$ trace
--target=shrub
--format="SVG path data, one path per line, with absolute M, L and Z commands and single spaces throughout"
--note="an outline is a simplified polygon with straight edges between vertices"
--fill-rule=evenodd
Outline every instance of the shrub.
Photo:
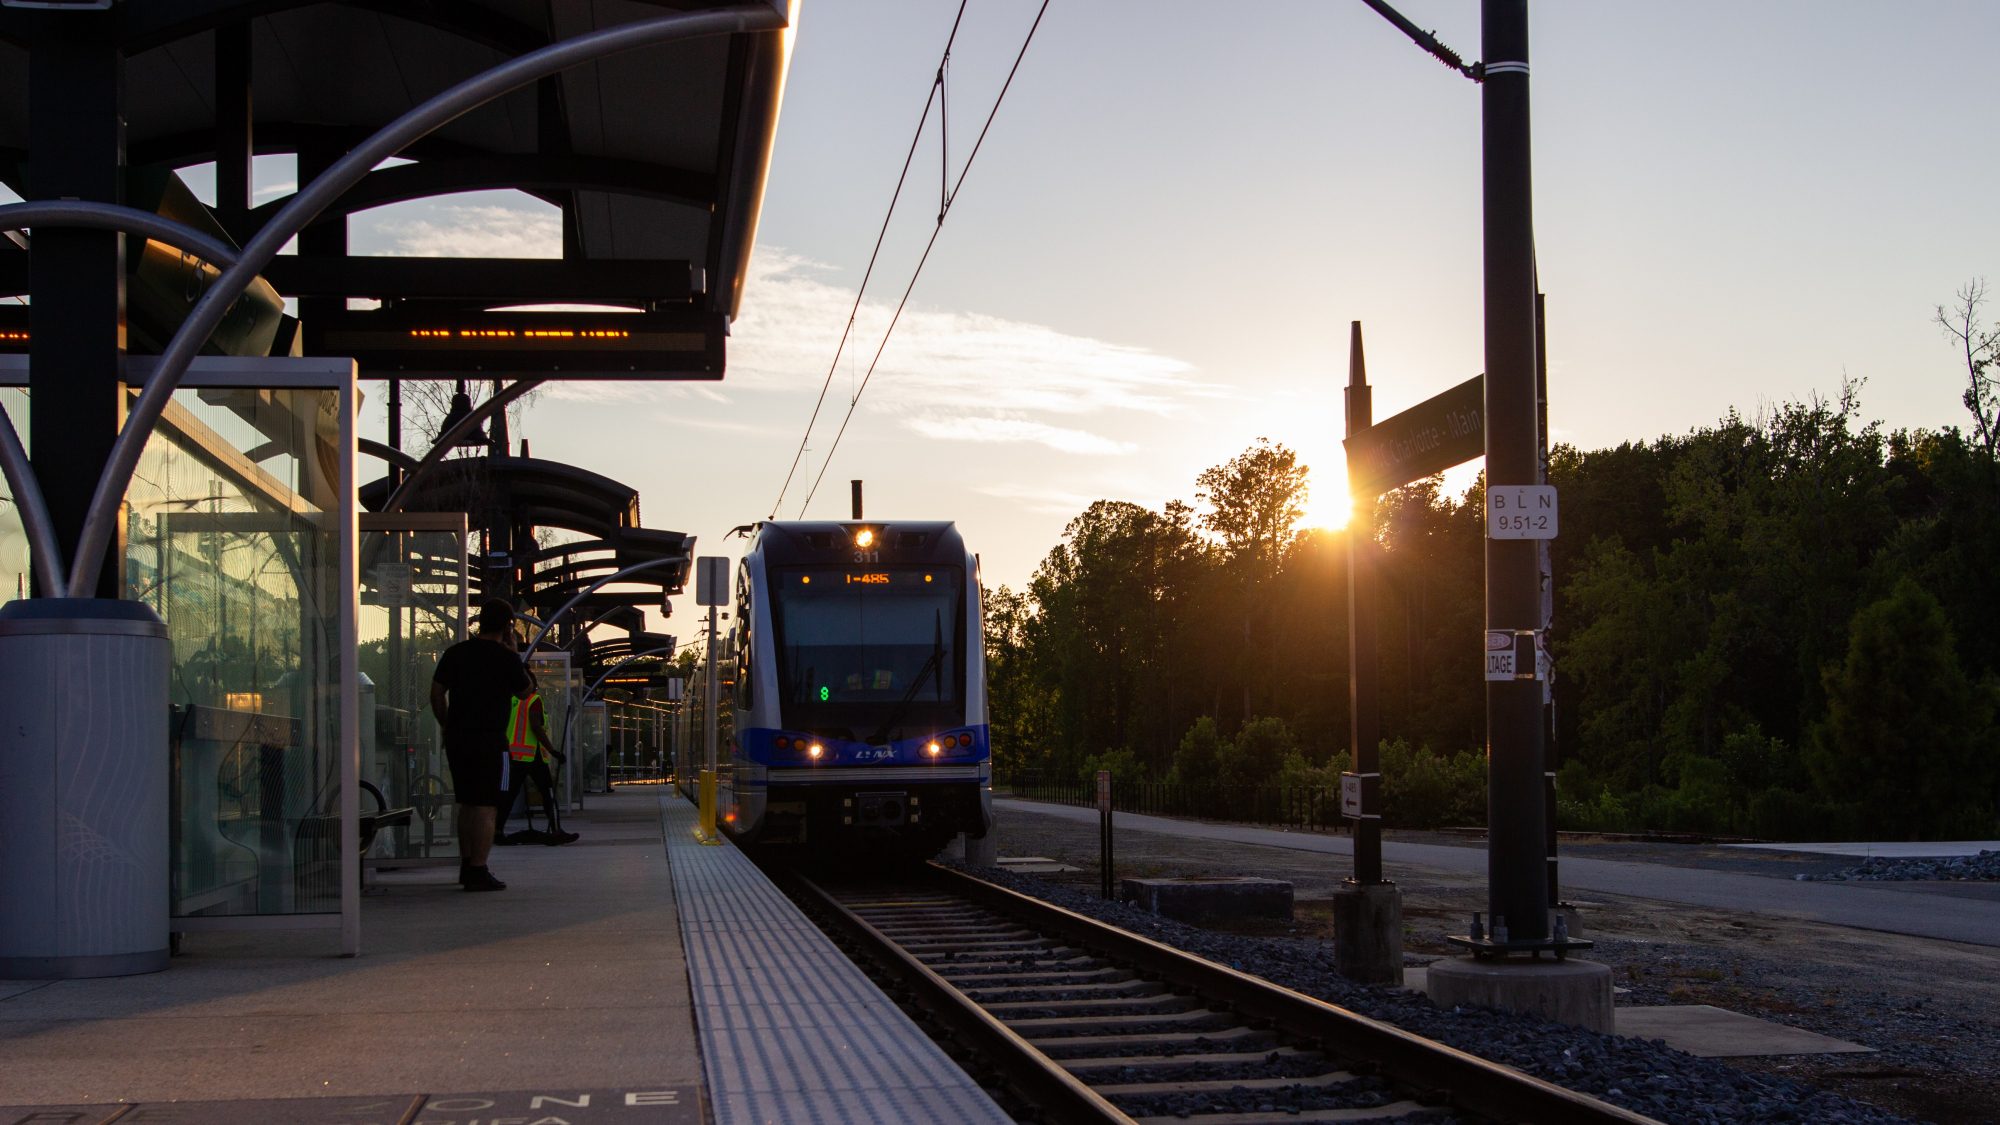
M 1408 828 L 1431 828 L 1452 825 L 1484 824 L 1486 817 L 1486 763 L 1480 754 L 1467 750 L 1448 756 L 1435 753 L 1426 746 L 1412 748 L 1405 739 L 1382 742 L 1381 757 L 1385 826 Z

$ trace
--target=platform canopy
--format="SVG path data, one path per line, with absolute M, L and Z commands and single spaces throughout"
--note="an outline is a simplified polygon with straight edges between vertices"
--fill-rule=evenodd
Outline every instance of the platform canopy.
M 449 123 L 361 181 L 265 275 L 280 295 L 300 298 L 303 351 L 360 358 L 364 377 L 721 378 L 728 321 L 735 316 L 757 224 L 788 58 L 790 31 L 714 36 L 628 51 L 519 90 Z M 215 161 L 217 225 L 241 245 L 288 197 L 252 204 L 249 155 L 293 153 L 306 180 L 375 130 L 453 84 L 546 44 L 600 28 L 675 12 L 751 6 L 790 16 L 797 0 L 243 0 L 118 0 L 102 12 L 23 8 L 0 1 L 0 179 L 26 198 L 37 198 L 36 168 L 64 158 L 31 151 L 31 136 L 51 133 L 32 116 L 70 112 L 57 71 L 123 70 L 124 164 L 136 176 Z M 489 189 L 519 189 L 560 209 L 563 256 L 549 259 L 401 258 L 347 254 L 345 216 L 375 206 Z M 28 292 L 28 254 L 0 239 L 0 294 Z M 488 311 L 546 302 L 612 306 L 628 313 L 507 315 Z M 380 309 L 348 309 L 349 298 L 380 300 Z M 118 63 L 104 63 L 105 44 L 115 47 Z

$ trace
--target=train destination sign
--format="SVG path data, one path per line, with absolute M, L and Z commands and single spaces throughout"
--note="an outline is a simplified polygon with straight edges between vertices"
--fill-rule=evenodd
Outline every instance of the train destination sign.
M 1484 455 L 1484 375 L 1471 379 L 1405 411 L 1378 422 L 1345 441 L 1350 492 L 1358 496 L 1373 496 Z

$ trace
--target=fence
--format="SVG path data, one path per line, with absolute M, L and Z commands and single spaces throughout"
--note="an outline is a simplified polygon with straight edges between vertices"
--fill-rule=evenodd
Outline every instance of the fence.
M 1115 810 L 1142 814 L 1191 817 L 1328 832 L 1345 832 L 1347 825 L 1340 813 L 1340 793 L 1336 787 L 1231 786 L 1223 785 L 1175 785 L 1162 782 L 1114 781 L 1112 799 Z M 1016 773 L 1009 788 L 1014 797 L 1086 807 L 1095 806 L 1095 780 L 1046 776 L 1033 770 Z

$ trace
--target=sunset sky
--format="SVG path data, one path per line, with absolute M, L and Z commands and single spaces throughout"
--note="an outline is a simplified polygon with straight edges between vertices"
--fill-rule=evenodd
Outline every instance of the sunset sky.
M 1312 470 L 1314 521 L 1338 522 L 1346 507 L 1339 440 L 1349 321 L 1363 321 L 1379 418 L 1481 371 L 1480 89 L 1424 54 L 1358 0 L 1286 0 L 1250 6 L 1179 0 L 1057 0 L 1048 11 L 830 465 L 826 457 L 938 213 L 941 146 L 955 180 L 1040 4 L 1026 0 L 970 0 L 950 61 L 948 140 L 933 119 L 799 475 L 778 499 L 842 331 L 957 9 L 945 0 L 804 0 L 752 273 L 722 384 L 559 384 L 532 403 L 523 430 L 538 456 L 571 461 L 640 488 L 646 524 L 698 534 L 701 553 L 737 553 L 724 532 L 773 513 L 793 518 L 824 467 L 808 516 L 844 518 L 850 478 L 864 478 L 871 518 L 958 519 L 991 584 L 1019 585 L 1091 500 L 1194 501 L 1196 475 L 1266 436 L 1298 451 Z M 1897 427 L 1961 425 L 1963 368 L 1931 317 L 1970 278 L 2000 274 L 2000 159 L 1986 123 L 2000 4 L 1932 2 L 1533 0 L 1531 53 L 1538 260 L 1548 303 L 1553 437 L 1589 447 L 1656 438 L 1863 380 L 1863 413 Z M 351 245 L 359 253 L 555 255 L 556 213 L 520 195 L 490 193 L 385 209 L 358 218 Z M 1480 56 L 1476 2 L 1403 0 L 1401 10 L 1472 60 Z M 266 195 L 289 189 L 285 162 L 259 162 Z M 370 384 L 363 432 L 382 435 L 381 384 Z

